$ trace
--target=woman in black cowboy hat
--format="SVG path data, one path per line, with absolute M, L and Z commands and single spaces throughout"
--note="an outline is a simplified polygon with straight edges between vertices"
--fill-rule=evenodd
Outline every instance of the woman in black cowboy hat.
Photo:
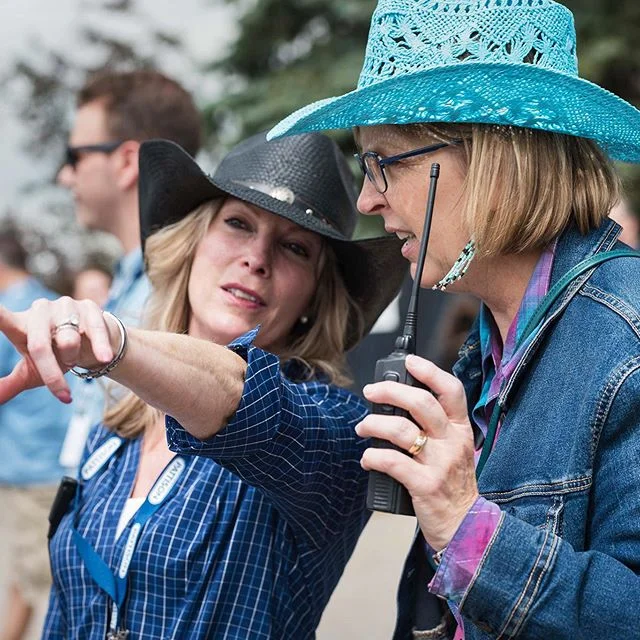
M 126 330 L 120 321 L 92 303 L 65 298 L 52 303 L 40 302 L 23 314 L 0 313 L 0 327 L 24 355 L 24 360 L 0 386 L 2 400 L 43 382 L 64 403 L 72 400 L 63 372 L 73 366 L 81 376 L 108 376 L 133 390 L 107 412 L 104 422 L 93 430 L 80 472 L 80 485 L 69 513 L 61 521 L 50 544 L 54 583 L 44 637 L 120 638 L 130 632 L 129 638 L 311 638 L 365 522 L 363 476 L 358 462 L 364 448 L 352 429 L 367 411 L 362 401 L 345 389 L 344 352 L 361 338 L 396 292 L 403 274 L 395 237 L 351 242 L 356 216 L 352 177 L 338 147 L 325 136 L 313 133 L 270 144 L 259 134 L 230 151 L 212 178 L 205 175 L 179 146 L 162 140 L 143 143 L 140 158 L 141 225 L 147 268 L 154 291 L 148 310 L 148 330 Z M 398 273 L 382 287 L 369 287 L 385 274 Z

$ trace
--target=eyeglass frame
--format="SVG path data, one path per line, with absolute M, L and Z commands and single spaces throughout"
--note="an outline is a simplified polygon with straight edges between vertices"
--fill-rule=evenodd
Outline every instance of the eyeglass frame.
M 62 166 L 68 166 L 75 170 L 77 165 L 81 158 L 80 154 L 83 153 L 96 153 L 94 152 L 109 154 L 113 152 L 121 146 L 125 141 L 123 140 L 110 142 L 85 145 L 72 146 L 68 145 L 66 146 L 64 159 Z
M 463 143 L 463 139 L 456 139 L 449 142 L 442 142 L 415 149 L 402 153 L 396 155 L 383 157 L 374 151 L 368 151 L 361 154 L 356 152 L 354 155 L 364 175 L 372 184 L 378 193 L 382 194 L 386 193 L 388 186 L 386 175 L 384 169 L 388 166 L 402 160 L 421 155 L 431 153 L 446 147 Z M 381 175 L 384 181 L 384 189 L 381 191 L 372 177 L 365 162 L 366 157 L 374 158 L 379 166 Z

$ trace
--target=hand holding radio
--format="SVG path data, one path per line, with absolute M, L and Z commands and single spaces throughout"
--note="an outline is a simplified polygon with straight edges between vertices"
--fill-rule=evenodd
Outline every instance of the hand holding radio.
M 363 455 L 362 466 L 366 469 L 389 477 L 407 489 L 425 538 L 434 549 L 440 549 L 448 543 L 478 496 L 475 474 L 473 432 L 468 418 L 466 399 L 462 385 L 454 376 L 440 369 L 432 363 L 417 356 L 406 357 L 406 370 L 421 386 L 410 386 L 391 381 L 385 381 L 365 386 L 364 396 L 375 405 L 386 405 L 398 408 L 404 415 L 369 414 L 356 428 L 360 436 L 374 438 L 392 444 L 395 448 L 368 448 Z M 406 454 L 422 431 L 428 437 L 427 442 L 416 456 Z
M 374 383 L 365 387 L 364 395 L 373 404 L 372 413 L 358 425 L 357 432 L 360 436 L 372 438 L 371 447 L 363 454 L 362 466 L 370 471 L 367 498 L 367 508 L 391 513 L 417 516 L 426 539 L 434 549 L 439 550 L 449 542 L 467 512 L 478 496 L 475 474 L 473 434 L 467 413 L 466 398 L 461 384 L 456 378 L 423 359 L 413 355 L 417 325 L 418 297 L 427 250 L 440 166 L 433 162 L 430 173 L 430 183 L 423 230 L 412 291 L 403 333 L 397 338 L 394 351 L 377 362 Z
M 411 386 L 419 385 L 407 370 L 405 362 L 407 357 L 414 353 L 417 322 L 418 300 L 423 269 L 425 263 L 440 167 L 439 163 L 432 163 L 430 174 L 430 183 L 422 237 L 411 296 L 406 316 L 403 334 L 396 339 L 394 351 L 388 356 L 377 361 L 374 382 L 394 382 Z M 369 474 L 367 498 L 367 508 L 374 510 L 405 515 L 415 515 L 411 498 L 406 488 L 387 475 L 373 471 Z M 374 403 L 371 413 L 407 419 L 409 414 L 391 403 Z M 394 448 L 392 444 L 380 439 L 373 439 L 371 445 L 376 448 Z M 420 440 L 411 445 L 415 452 L 425 444 Z

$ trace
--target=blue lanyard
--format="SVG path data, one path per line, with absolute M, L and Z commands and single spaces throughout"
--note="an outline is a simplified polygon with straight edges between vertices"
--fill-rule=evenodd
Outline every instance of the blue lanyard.
M 141 531 L 146 523 L 173 493 L 186 466 L 186 459 L 179 455 L 169 461 L 149 492 L 143 504 L 135 515 L 116 575 L 107 564 L 83 536 L 77 531 L 76 526 L 79 512 L 81 489 L 76 493 L 73 524 L 71 528 L 73 541 L 89 573 L 94 581 L 109 597 L 113 604 L 110 625 L 110 629 L 114 634 L 120 627 L 123 605 L 127 594 L 129 569 Z M 80 475 L 82 480 L 88 480 L 96 476 L 126 441 L 118 436 L 111 436 L 93 453 L 81 468 Z

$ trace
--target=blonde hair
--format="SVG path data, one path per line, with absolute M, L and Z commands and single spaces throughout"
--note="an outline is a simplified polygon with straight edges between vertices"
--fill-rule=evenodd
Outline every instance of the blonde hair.
M 620 196 L 620 183 L 611 163 L 597 144 L 591 140 L 563 134 L 510 126 L 446 123 L 420 124 L 394 126 L 397 135 L 414 140 L 424 138 L 444 141 L 463 140 L 457 148 L 466 174 L 463 189 L 465 224 L 469 233 L 475 240 L 478 256 L 493 256 L 526 252 L 544 247 L 573 223 L 583 235 L 599 226 Z
M 187 334 L 190 318 L 190 308 L 188 296 L 188 284 L 195 251 L 224 202 L 222 198 L 205 202 L 181 220 L 156 232 L 147 239 L 145 253 L 147 274 L 152 286 L 152 293 L 147 304 L 144 327 L 148 329 Z M 277 354 L 282 362 L 296 359 L 308 380 L 321 371 L 333 384 L 346 385 L 351 382 L 346 373 L 345 344 L 350 316 L 357 317 L 362 332 L 359 309 L 349 295 L 339 271 L 335 253 L 326 243 L 323 248 L 324 256 L 308 325 L 297 324 L 285 346 Z M 122 400 L 105 412 L 104 425 L 124 437 L 136 437 L 149 425 L 162 418 L 162 413 L 147 404 L 130 391 Z

